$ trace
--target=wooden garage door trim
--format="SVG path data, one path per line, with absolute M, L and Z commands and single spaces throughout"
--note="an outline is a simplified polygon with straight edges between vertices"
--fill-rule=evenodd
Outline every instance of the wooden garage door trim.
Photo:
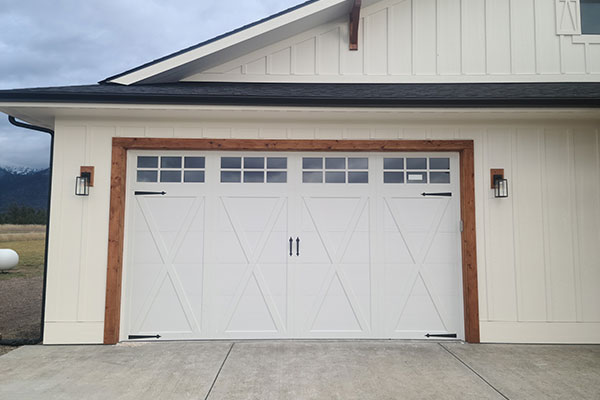
M 460 153 L 460 172 L 461 218 L 463 222 L 462 248 L 463 295 L 465 326 L 465 338 L 467 342 L 476 343 L 480 342 L 479 324 L 476 248 L 474 170 L 474 145 L 472 140 L 249 140 L 227 139 L 194 139 L 122 138 L 112 138 L 112 157 L 110 207 L 104 335 L 104 344 L 116 344 L 119 340 L 122 281 L 124 238 L 126 185 L 127 159 L 127 150 L 209 150 L 232 151 L 281 151 L 364 152 L 403 152 L 418 151 L 422 152 L 451 151 Z

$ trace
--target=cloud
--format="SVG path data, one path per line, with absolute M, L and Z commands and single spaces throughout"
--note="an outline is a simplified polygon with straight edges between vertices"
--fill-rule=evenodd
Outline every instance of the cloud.
M 45 133 L 16 128 L 9 124 L 5 118 L 0 123 L 0 166 L 26 167 L 36 169 L 40 169 L 47 168 L 49 164 L 50 148 L 50 136 Z
M 285 9 L 303 0 L 174 0 L 168 1 L 146 0 L 88 0 L 30 0 L 24 1 L 0 0 L 0 85 L 0 89 L 90 84 L 195 44 Z M 31 132 L 28 136 L 23 130 L 12 127 L 5 120 L 0 122 L 0 163 L 4 160 L 10 160 L 21 165 L 40 166 L 40 160 L 48 160 L 49 145 L 47 135 Z

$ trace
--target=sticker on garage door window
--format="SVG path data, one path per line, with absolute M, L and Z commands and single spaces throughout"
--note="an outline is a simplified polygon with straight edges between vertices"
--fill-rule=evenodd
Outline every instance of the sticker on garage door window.
M 333 184 L 338 183 L 359 184 L 368 183 L 368 158 L 364 157 L 304 157 L 302 160 L 302 175 L 303 183 L 328 183 Z
M 221 183 L 287 183 L 287 157 L 256 157 L 221 157 Z
M 384 158 L 384 184 L 421 184 L 425 183 L 438 184 L 450 184 L 450 160 L 446 157 L 410 157 L 406 158 L 402 157 L 395 157 L 391 158 Z
M 205 157 L 201 156 L 137 156 L 137 162 L 136 179 L 138 183 L 154 183 L 158 182 L 165 183 L 205 183 Z

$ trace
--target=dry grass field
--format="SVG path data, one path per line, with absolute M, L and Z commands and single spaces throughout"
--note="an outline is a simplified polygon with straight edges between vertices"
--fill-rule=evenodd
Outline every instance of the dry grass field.
M 20 258 L 18 266 L 11 270 L 0 274 L 0 341 L 5 340 L 34 340 L 38 338 L 40 333 L 44 256 L 45 252 L 45 226 L 39 225 L 0 225 L 0 249 L 11 249 L 16 251 Z M 3 346 L 0 350 L 0 355 L 13 348 Z
M 41 225 L 0 225 L 0 249 L 11 249 L 15 251 L 19 254 L 19 264 L 16 268 L 0 274 L 0 281 L 15 278 L 28 278 L 43 275 L 43 270 L 45 247 L 45 226 Z
M 18 241 L 29 240 L 44 239 L 45 237 L 46 227 L 43 225 L 0 225 L 0 243 L 10 241 Z

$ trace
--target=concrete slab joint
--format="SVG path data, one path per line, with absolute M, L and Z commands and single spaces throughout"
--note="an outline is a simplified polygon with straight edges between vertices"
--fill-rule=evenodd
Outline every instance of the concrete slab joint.
M 572 399 L 600 399 L 600 345 L 566 346 L 534 345 L 476 345 L 453 342 L 434 343 L 430 342 L 368 341 L 232 341 L 157 343 L 126 343 L 114 346 L 25 346 L 0 357 L 0 399 L 124 399 L 159 398 L 220 400 L 253 399 L 350 399 Z

